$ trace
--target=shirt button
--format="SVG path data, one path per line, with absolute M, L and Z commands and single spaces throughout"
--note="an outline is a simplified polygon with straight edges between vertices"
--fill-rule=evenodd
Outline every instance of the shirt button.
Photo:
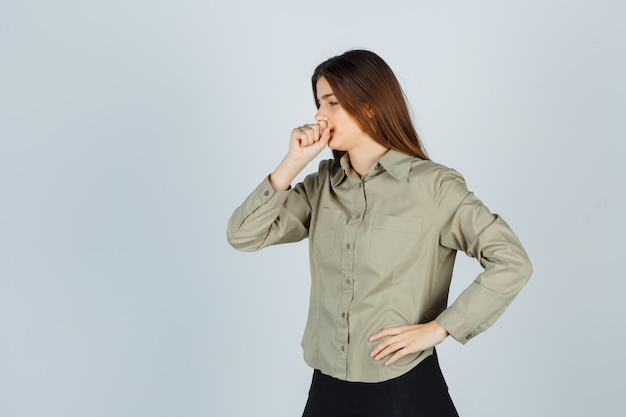
M 346 283 L 349 284 L 350 284 L 351 280 L 350 282 L 350 279 L 346 279 Z
M 351 244 L 349 242 L 347 245 L 346 243 L 346 248 L 349 249 L 351 248 Z
M 341 351 L 345 351 L 345 346 L 341 346 Z
M 269 195 L 269 191 L 265 191 L 264 195 L 267 196 Z
M 357 186 L 357 188 L 361 188 L 362 184 L 360 183 L 358 183 Z
M 340 317 L 345 318 L 346 314 L 345 312 L 340 315 L 342 316 Z

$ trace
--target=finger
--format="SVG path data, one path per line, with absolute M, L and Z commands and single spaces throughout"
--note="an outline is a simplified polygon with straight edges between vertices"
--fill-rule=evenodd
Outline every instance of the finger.
M 396 362 L 396 361 L 409 354 L 410 352 L 405 348 L 398 350 L 386 363 L 385 361 L 385 366 L 389 366 Z
M 392 327 L 386 328 L 376 333 L 370 337 L 369 341 L 373 342 L 387 336 L 393 336 L 397 335 L 401 333 L 405 330 L 405 326 L 401 326 L 399 327 Z
M 293 128 L 292 135 L 292 140 L 296 141 L 301 145 L 305 145 L 303 144 L 307 142 L 307 134 L 303 126 L 301 126 L 294 129 Z
M 373 358 L 377 357 L 381 351 L 382 351 L 390 345 L 390 343 L 394 342 L 387 339 L 381 342 L 371 351 L 370 356 Z
M 306 136 L 302 142 L 303 146 L 308 146 L 318 141 L 320 137 L 320 126 L 317 124 L 308 124 L 300 127 L 300 129 Z
M 320 130 L 322 131 L 326 130 L 327 126 L 327 122 L 324 120 L 319 120 L 317 124 L 320 126 Z
M 312 141 L 312 138 L 311 129 L 306 126 L 301 126 L 297 128 L 297 130 L 296 137 L 302 147 L 304 147 L 309 146 Z
M 311 125 L 312 133 L 312 139 L 311 143 L 313 143 L 319 141 L 321 137 L 321 132 L 322 130 L 319 124 L 313 124 L 315 125 Z
M 322 133 L 319 142 L 320 143 L 322 147 L 324 147 L 328 144 L 330 137 L 330 128 L 327 128 L 322 131 Z
M 381 339 L 382 338 L 392 335 L 389 331 L 391 330 L 389 329 L 384 329 L 380 331 L 371 336 L 369 340 L 370 342 L 374 342 Z
M 390 343 L 382 349 L 377 352 L 373 357 L 377 361 L 382 359 L 405 347 L 405 344 L 401 342 L 403 341 L 397 341 L 397 340 Z

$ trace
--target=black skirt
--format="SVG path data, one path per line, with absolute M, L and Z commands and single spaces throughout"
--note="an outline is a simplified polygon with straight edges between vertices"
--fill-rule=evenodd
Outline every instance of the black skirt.
M 377 383 L 367 383 L 342 381 L 323 374 L 318 370 L 314 371 L 308 400 L 302 417 L 441 417 L 459 417 L 448 392 L 448 388 L 440 369 L 435 351 L 431 356 L 421 362 L 409 372 L 397 378 Z

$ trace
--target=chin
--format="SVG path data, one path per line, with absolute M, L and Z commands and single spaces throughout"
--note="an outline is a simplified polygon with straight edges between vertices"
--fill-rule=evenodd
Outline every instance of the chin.
M 338 151 L 345 151 L 345 149 L 342 149 L 340 145 L 338 145 L 338 141 L 334 143 L 332 138 L 331 138 L 328 143 L 327 145 L 331 150 Z

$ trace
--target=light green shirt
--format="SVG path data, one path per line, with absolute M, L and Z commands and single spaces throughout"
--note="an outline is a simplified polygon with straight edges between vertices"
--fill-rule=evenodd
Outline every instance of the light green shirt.
M 432 349 L 404 357 L 388 367 L 368 356 L 377 342 L 369 342 L 369 336 L 386 327 L 423 323 L 437 319 L 457 341 L 464 343 L 493 324 L 515 297 L 532 274 L 531 264 L 518 238 L 499 216 L 491 213 L 468 189 L 462 176 L 455 171 L 438 164 L 389 150 L 362 179 L 351 168 L 347 153 L 340 164 L 332 160 L 321 161 L 317 173 L 309 175 L 292 189 L 285 191 L 273 189 L 267 177 L 233 214 L 228 225 L 228 239 L 232 246 L 242 251 L 254 251 L 270 245 L 309 239 L 311 286 L 309 314 L 302 342 L 305 360 L 309 366 L 333 377 L 348 381 L 381 382 L 404 374 L 432 353 Z M 459 249 L 478 260 L 484 269 L 449 307 L 447 301 L 455 256 Z

